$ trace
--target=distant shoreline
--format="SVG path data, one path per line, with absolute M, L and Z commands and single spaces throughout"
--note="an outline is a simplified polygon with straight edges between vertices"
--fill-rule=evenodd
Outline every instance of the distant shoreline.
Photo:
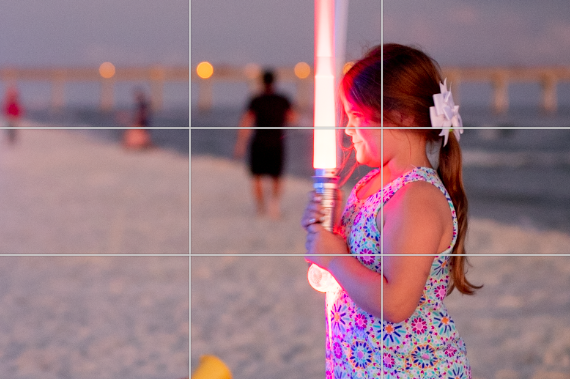
M 513 104 L 506 114 L 494 114 L 490 106 L 484 105 L 469 106 L 465 105 L 460 107 L 460 112 L 465 127 L 494 127 L 498 128 L 509 127 L 566 127 L 570 128 L 570 105 L 560 104 L 558 110 L 553 114 L 544 114 L 539 105 L 519 105 Z M 244 105 L 220 105 L 212 107 L 210 111 L 201 111 L 193 104 L 191 110 L 191 127 L 237 127 L 240 116 L 244 110 Z M 300 110 L 301 122 L 295 126 L 312 127 L 312 109 Z
M 110 127 L 124 127 L 131 126 L 133 109 L 119 108 L 109 112 L 103 112 L 95 107 L 68 107 L 58 111 L 46 109 L 33 109 L 26 111 L 21 121 L 21 126 L 30 126 L 39 127 L 43 126 L 69 128 L 77 127 L 90 129 L 79 129 L 73 132 L 85 133 L 101 140 L 116 143 L 121 143 L 123 130 L 104 129 Z M 152 115 L 149 131 L 153 142 L 156 147 L 174 151 L 185 156 L 189 156 L 189 131 L 182 129 L 168 129 L 173 127 L 182 128 L 188 127 L 188 109 L 181 108 L 177 109 L 159 111 Z M 5 121 L 0 116 L 0 126 L 5 125 Z

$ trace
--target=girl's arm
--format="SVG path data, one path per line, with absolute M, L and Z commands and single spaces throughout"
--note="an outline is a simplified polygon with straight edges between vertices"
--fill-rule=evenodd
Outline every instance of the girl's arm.
M 451 240 L 452 230 L 452 223 L 447 202 L 439 190 L 429 183 L 417 182 L 408 185 L 398 191 L 384 208 L 384 252 L 395 256 L 384 256 L 384 276 L 365 267 L 353 256 L 349 255 L 347 246 L 341 238 L 326 231 L 318 225 L 312 225 L 309 229 L 313 236 L 308 243 L 309 254 L 347 254 L 340 256 L 332 256 L 316 257 L 308 255 L 309 260 L 330 271 L 340 285 L 344 288 L 351 298 L 361 308 L 377 317 L 381 317 L 382 307 L 382 288 L 383 290 L 383 315 L 386 320 L 397 323 L 403 321 L 411 316 L 419 303 L 435 255 L 446 248 Z M 379 231 L 381 223 L 380 214 L 377 221 Z M 417 256 L 424 253 L 429 256 Z

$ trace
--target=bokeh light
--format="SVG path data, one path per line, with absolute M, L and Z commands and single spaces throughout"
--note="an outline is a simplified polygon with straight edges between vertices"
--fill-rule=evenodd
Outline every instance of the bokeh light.
M 101 64 L 99 68 L 99 72 L 102 77 L 106 79 L 112 78 L 115 74 L 115 67 L 112 63 L 108 62 L 105 62 Z
M 354 62 L 348 62 L 344 64 L 342 71 L 343 75 L 347 73 L 354 64 Z
M 197 65 L 196 72 L 199 77 L 203 79 L 207 79 L 211 77 L 214 73 L 214 69 L 212 65 L 208 62 L 204 61 L 205 62 L 202 62 Z
M 309 65 L 305 62 L 300 62 L 295 65 L 295 66 L 294 70 L 295 74 L 298 78 L 303 79 L 307 78 L 310 74 L 311 73 L 311 69 Z

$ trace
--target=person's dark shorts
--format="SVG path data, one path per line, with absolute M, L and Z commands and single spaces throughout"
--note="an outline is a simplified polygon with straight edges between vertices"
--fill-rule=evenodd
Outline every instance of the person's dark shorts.
M 284 149 L 283 144 L 279 144 L 268 146 L 261 143 L 257 143 L 254 141 L 250 147 L 250 171 L 252 175 L 266 175 L 274 177 L 280 177 L 282 174 L 284 163 Z

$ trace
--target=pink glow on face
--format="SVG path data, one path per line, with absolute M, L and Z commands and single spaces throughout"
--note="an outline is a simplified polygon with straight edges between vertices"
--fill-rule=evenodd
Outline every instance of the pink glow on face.
M 362 109 L 357 105 L 352 103 L 344 97 L 343 100 L 344 110 L 348 118 L 348 122 L 345 128 L 345 134 L 351 138 L 356 154 L 356 158 L 359 163 L 367 165 L 371 167 L 379 167 L 383 165 L 381 150 L 382 132 L 380 123 L 372 120 L 366 110 Z M 391 145 L 388 140 L 391 133 L 384 133 L 384 157 L 389 156 L 389 149 Z
M 335 87 L 334 64 L 334 0 L 315 0 L 315 67 L 314 132 L 314 151 L 313 164 L 314 168 L 336 168 L 336 145 L 335 118 Z

